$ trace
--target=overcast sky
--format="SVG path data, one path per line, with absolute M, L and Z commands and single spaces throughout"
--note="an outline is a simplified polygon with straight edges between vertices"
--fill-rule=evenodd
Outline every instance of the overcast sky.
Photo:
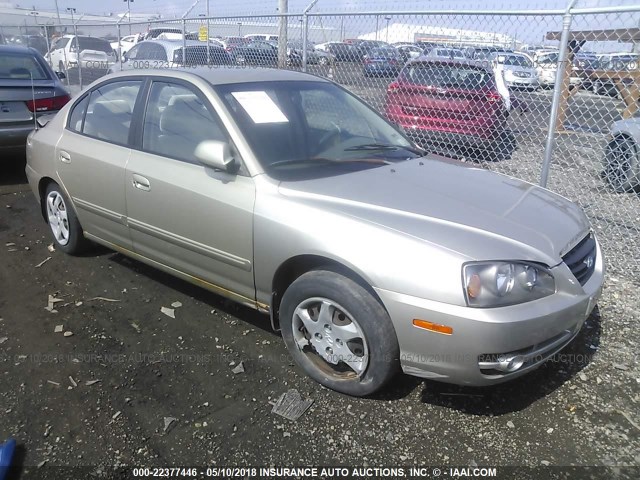
M 385 10 L 464 9 L 548 9 L 564 8 L 568 0 L 319 0 L 314 10 L 318 12 L 338 12 L 360 10 L 364 11 Z M 279 0 L 242 0 L 234 2 L 219 0 L 209 0 L 209 7 L 212 15 L 231 15 L 276 13 Z M 133 13 L 159 13 L 166 17 L 180 15 L 193 4 L 194 0 L 131 0 L 130 6 Z M 127 3 L 122 0 L 57 0 L 59 8 L 63 11 L 68 7 L 76 8 L 78 13 L 119 13 L 126 11 Z M 638 0 L 578 0 L 577 5 L 583 7 L 638 4 Z M 55 10 L 55 0 L 27 0 L 20 2 L 10 2 L 25 8 Z M 300 12 L 312 0 L 289 0 L 289 12 Z M 207 0 L 201 0 L 194 10 L 195 14 L 206 12 Z
M 456 9 L 473 10 L 518 10 L 564 9 L 568 0 L 319 0 L 313 11 L 320 13 L 339 13 L 346 12 L 452 10 Z M 409 16 L 391 15 L 390 24 L 403 24 L 439 26 L 459 29 L 503 33 L 526 43 L 541 43 L 546 32 L 560 30 L 562 26 L 562 16 L 469 16 L 444 15 L 428 16 Z M 277 15 L 278 0 L 209 0 L 210 15 L 217 16 L 250 15 Z M 318 17 L 310 19 L 312 28 L 325 28 L 342 29 L 347 37 L 356 36 L 374 31 L 377 23 L 379 31 L 387 24 L 383 17 L 376 17 L 347 16 L 342 19 L 334 17 Z M 640 27 L 640 12 L 575 17 L 572 29 L 577 30 Z M 195 0 L 130 0 L 132 14 L 158 14 L 167 19 L 179 17 L 193 4 Z M 120 14 L 127 11 L 127 2 L 122 0 L 57 0 L 60 11 L 64 13 L 68 7 L 76 8 L 76 14 Z M 576 6 L 581 8 L 637 5 L 639 0 L 577 0 Z M 20 2 L 11 2 L 0 0 L 0 3 L 9 3 L 25 8 L 55 11 L 56 0 L 27 0 Z M 631 45 L 612 42 L 601 42 L 597 44 L 586 44 L 585 49 L 600 51 L 631 50 Z M 289 0 L 289 13 L 300 13 L 312 0 Z M 206 12 L 207 0 L 201 0 L 189 16 L 194 18 Z M 290 23 L 297 24 L 293 18 Z

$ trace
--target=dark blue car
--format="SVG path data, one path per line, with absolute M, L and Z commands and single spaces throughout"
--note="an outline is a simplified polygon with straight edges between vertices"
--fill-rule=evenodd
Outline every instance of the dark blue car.
M 363 58 L 364 69 L 363 73 L 365 77 L 375 76 L 390 77 L 396 76 L 402 67 L 403 63 L 400 55 L 396 49 L 392 48 L 374 48 Z

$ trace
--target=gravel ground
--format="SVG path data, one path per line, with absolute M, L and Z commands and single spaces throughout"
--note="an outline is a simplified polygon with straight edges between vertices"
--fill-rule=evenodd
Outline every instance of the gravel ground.
M 267 318 L 101 247 L 81 258 L 47 250 L 50 239 L 30 192 L 0 194 L 0 318 L 0 438 L 14 436 L 21 446 L 18 456 L 24 479 L 53 477 L 51 466 L 62 465 L 110 467 L 116 465 L 416 465 L 609 465 L 637 467 L 622 471 L 620 478 L 637 478 L 640 464 L 640 407 L 637 331 L 640 308 L 637 283 L 616 275 L 609 276 L 600 304 L 577 339 L 558 356 L 533 373 L 505 385 L 479 389 L 451 386 L 400 375 L 383 393 L 368 399 L 350 398 L 322 388 L 290 363 L 280 336 L 270 331 Z M 272 402 L 292 387 L 314 403 L 296 422 L 272 414 Z M 161 307 L 171 307 L 172 302 L 180 302 L 173 319 L 161 313 Z M 46 310 L 49 294 L 62 300 L 54 305 L 57 314 Z M 245 372 L 232 372 L 241 361 Z

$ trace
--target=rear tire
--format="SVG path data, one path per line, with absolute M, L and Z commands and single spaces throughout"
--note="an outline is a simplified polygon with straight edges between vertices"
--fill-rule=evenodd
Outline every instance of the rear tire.
M 280 323 L 284 341 L 297 364 L 312 378 L 326 387 L 345 394 L 359 397 L 369 395 L 383 387 L 399 369 L 399 349 L 395 331 L 387 312 L 370 291 L 359 283 L 341 273 L 328 270 L 313 270 L 302 275 L 291 284 L 283 296 L 280 311 Z
M 83 231 L 76 214 L 70 202 L 61 187 L 56 183 L 52 181 L 47 187 L 43 200 L 46 219 L 53 237 L 56 249 L 72 255 L 81 253 L 87 249 L 89 242 L 83 235 Z
M 639 155 L 637 146 L 631 138 L 627 137 L 622 137 L 613 140 L 608 146 L 605 159 L 606 163 L 604 173 L 605 178 L 610 186 L 615 192 L 622 193 L 631 191 L 640 185 L 640 178 Z

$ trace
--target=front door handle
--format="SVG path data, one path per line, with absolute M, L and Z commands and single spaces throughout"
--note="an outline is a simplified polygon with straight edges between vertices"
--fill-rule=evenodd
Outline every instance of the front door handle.
M 150 191 L 150 183 L 148 179 L 137 174 L 133 174 L 132 176 L 132 180 L 133 184 L 134 187 L 144 191 Z
M 68 153 L 64 151 L 60 151 L 59 154 L 59 158 L 61 162 L 65 163 L 69 163 L 71 162 L 71 158 L 69 154 Z

